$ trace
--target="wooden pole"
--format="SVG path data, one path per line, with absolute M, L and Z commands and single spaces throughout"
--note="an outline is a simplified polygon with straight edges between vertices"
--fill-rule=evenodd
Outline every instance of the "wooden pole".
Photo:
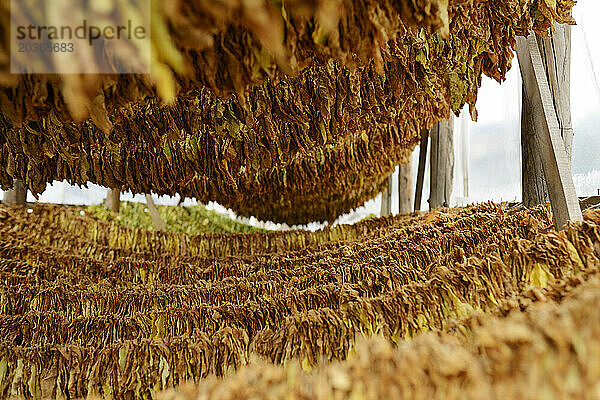
M 7 205 L 13 205 L 22 206 L 26 204 L 27 191 L 21 181 L 14 179 L 14 188 L 5 192 L 4 197 L 4 203 Z
M 386 189 L 382 193 L 380 213 L 380 216 L 383 217 L 391 215 L 392 195 L 392 189 L 393 173 L 388 178 L 387 185 Z
M 533 106 L 525 91 L 524 85 L 522 91 L 521 133 L 522 167 L 521 166 L 522 179 L 522 201 L 525 206 L 529 208 L 534 207 L 539 204 L 545 203 L 550 200 L 543 170 L 541 155 L 538 150 L 538 146 L 535 141 L 535 133 L 533 117 Z
M 112 211 L 116 213 L 119 213 L 120 209 L 120 191 L 115 189 L 109 189 L 107 196 L 107 207 Z
M 535 35 L 535 37 L 547 78 L 561 134 L 570 164 L 572 150 L 573 134 L 570 105 L 570 69 L 571 47 L 571 31 L 569 25 L 555 25 L 555 32 L 552 39 L 545 38 Z M 526 93 L 524 83 L 522 92 L 521 136 L 522 150 L 522 194 L 523 204 L 527 207 L 532 207 L 550 200 L 548 190 L 543 171 L 542 161 L 535 138 L 534 107 Z
M 414 210 L 419 211 L 421 206 L 422 200 L 422 195 L 426 164 L 427 152 L 429 135 L 429 131 L 426 129 L 421 129 L 421 139 L 419 149 L 419 156 L 416 187 L 415 193 Z
M 463 112 L 461 116 L 461 142 L 460 146 L 461 154 L 461 167 L 463 186 L 463 196 L 465 200 L 469 198 L 469 143 L 470 139 L 469 130 L 469 120 L 468 122 L 469 114 Z
M 159 213 L 157 208 L 150 194 L 146 194 L 145 197 L 148 209 L 152 220 L 156 230 L 161 231 L 166 231 L 166 225 Z
M 398 183 L 399 212 L 399 214 L 406 214 L 411 213 L 412 209 L 412 162 L 410 161 L 406 164 L 402 164 L 399 166 Z
M 552 92 L 556 93 L 557 88 L 551 91 L 546 71 L 536 36 L 530 34 L 528 38 L 518 37 L 516 46 L 519 63 L 523 80 L 525 95 L 530 100 L 532 120 L 534 125 L 534 148 L 540 155 L 556 228 L 561 230 L 568 221 L 582 221 L 582 215 L 572 178 L 571 171 L 570 157 L 567 149 L 572 139 L 572 130 L 564 129 L 560 125 Z M 565 94 L 561 94 L 561 99 Z
M 429 204 L 431 209 L 450 206 L 450 197 L 452 193 L 453 181 L 454 158 L 453 139 L 453 116 L 449 120 L 440 122 L 434 126 L 431 132 L 430 171 L 430 195 Z

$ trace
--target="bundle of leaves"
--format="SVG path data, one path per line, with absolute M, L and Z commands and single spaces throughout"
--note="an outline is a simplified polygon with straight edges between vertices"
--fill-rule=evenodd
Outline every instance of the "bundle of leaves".
M 170 69 L 177 83 L 170 104 L 165 104 L 146 77 L 131 75 L 109 77 L 94 94 L 88 118 L 73 118 L 69 102 L 62 97 L 62 77 L 26 76 L 19 83 L 0 92 L 0 158 L 6 167 L 0 170 L 0 186 L 10 188 L 14 178 L 21 179 L 34 194 L 42 192 L 48 182 L 65 179 L 78 185 L 90 182 L 141 193 L 180 194 L 203 202 L 216 201 L 241 215 L 290 224 L 332 220 L 369 200 L 381 191 L 394 166 L 406 162 L 422 131 L 469 104 L 474 118 L 476 97 L 483 73 L 502 81 L 512 62 L 515 37 L 531 30 L 548 35 L 554 22 L 573 22 L 569 15 L 573 2 L 493 1 L 451 2 L 446 9 L 443 1 L 432 0 L 415 7 L 404 1 L 323 1 L 307 8 L 292 2 L 284 7 L 265 0 L 263 12 L 249 12 L 243 2 L 229 2 L 223 14 L 211 19 L 204 7 L 193 2 L 159 15 L 177 19 L 185 29 L 212 27 L 210 45 L 201 52 L 186 41 L 199 35 L 184 35 L 174 28 L 174 50 L 191 72 L 187 75 Z M 251 15 L 275 22 L 266 33 L 253 30 L 256 25 L 241 17 Z M 242 26 L 227 23 L 238 16 Z M 333 5 L 337 13 L 324 13 Z
M 565 232 L 555 232 L 547 208 L 509 212 L 501 205 L 485 204 L 468 208 L 364 221 L 352 227 L 339 227 L 316 232 L 297 231 L 242 234 L 205 234 L 195 236 L 128 228 L 43 204 L 30 209 L 0 207 L 0 338 L 0 393 L 5 396 L 58 397 L 111 396 L 115 398 L 152 397 L 157 391 L 211 376 L 225 376 L 257 357 L 274 364 L 299 362 L 306 370 L 362 351 L 357 342 L 364 336 L 382 336 L 393 345 L 411 338 L 416 340 L 428 331 L 446 331 L 468 339 L 475 328 L 459 323 L 481 313 L 502 316 L 511 311 L 524 309 L 541 300 L 560 301 L 572 288 L 600 270 L 600 212 L 588 212 L 583 223 L 570 225 Z M 579 354 L 577 349 L 568 345 L 566 355 Z M 530 350 L 524 347 L 526 361 Z M 506 332 L 495 328 L 488 332 Z

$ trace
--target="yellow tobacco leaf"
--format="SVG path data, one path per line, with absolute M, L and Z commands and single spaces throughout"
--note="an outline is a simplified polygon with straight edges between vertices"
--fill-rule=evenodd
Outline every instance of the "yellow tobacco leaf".
M 304 371 L 309 372 L 312 370 L 312 367 L 308 359 L 308 357 L 304 357 L 301 363 L 301 366 Z
M 581 270 L 585 268 L 584 264 L 579 255 L 576 248 L 575 247 L 572 242 L 568 241 L 567 242 L 567 250 L 571 259 L 575 265 L 578 270 Z
M 550 272 L 548 271 L 547 266 L 540 263 L 535 263 L 533 268 L 530 274 L 529 283 L 534 286 L 541 288 L 546 288 L 549 281 L 553 278 Z

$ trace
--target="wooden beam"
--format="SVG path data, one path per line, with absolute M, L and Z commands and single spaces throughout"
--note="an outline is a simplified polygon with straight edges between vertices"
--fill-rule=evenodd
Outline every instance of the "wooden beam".
M 391 215 L 392 197 L 392 189 L 393 173 L 388 178 L 387 185 L 386 189 L 382 193 L 381 201 L 380 216 L 383 217 Z
M 590 196 L 592 197 L 588 197 L 581 199 L 580 200 L 580 205 L 582 210 L 584 210 L 600 205 L 600 196 Z
M 406 164 L 402 164 L 399 166 L 398 181 L 399 214 L 406 214 L 411 213 L 412 209 L 412 162 L 410 161 Z
M 428 129 L 421 129 L 421 139 L 419 149 L 419 156 L 416 185 L 414 207 L 414 211 L 419 211 L 421 206 L 422 200 L 422 195 L 426 164 L 429 133 Z
M 573 132 L 570 105 L 570 70 L 571 48 L 571 33 L 570 26 L 557 24 L 552 38 L 545 38 L 535 35 L 549 85 L 563 141 L 570 161 L 572 152 Z M 540 153 L 536 151 L 534 114 L 531 102 L 526 93 L 523 85 L 522 98 L 521 129 L 522 165 L 522 194 L 523 204 L 529 208 L 550 201 L 548 190 L 543 171 L 542 162 Z
M 12 182 L 14 183 L 14 188 L 5 192 L 4 197 L 4 203 L 7 205 L 13 205 L 22 206 L 26 204 L 27 191 L 21 181 L 16 179 Z
M 582 212 L 590 208 L 592 208 L 600 206 L 600 196 L 592 196 L 588 197 L 579 197 L 579 202 Z M 512 202 L 508 203 L 508 208 L 512 208 L 523 207 L 525 206 L 520 202 Z
M 535 147 L 540 155 L 552 208 L 555 225 L 559 230 L 569 221 L 582 221 L 582 215 L 572 178 L 570 161 L 564 142 L 547 76 L 536 38 L 533 34 L 526 38 L 518 37 L 516 48 L 523 81 L 525 94 L 531 103 L 534 127 Z
M 155 228 L 159 231 L 166 231 L 166 225 L 164 221 L 160 215 L 156 206 L 150 194 L 146 194 L 145 197 L 148 209 Z
M 450 197 L 452 193 L 453 181 L 454 160 L 453 137 L 453 116 L 449 120 L 440 122 L 434 126 L 431 132 L 430 171 L 430 195 L 429 204 L 431 209 L 450 206 Z
M 119 213 L 120 209 L 120 191 L 115 189 L 109 189 L 108 191 L 106 204 L 108 208 L 112 211 L 116 213 Z
M 569 161 L 571 161 L 572 155 L 572 147 L 574 134 L 572 125 L 570 97 L 571 93 L 570 86 L 571 64 L 571 28 L 569 25 L 555 24 L 555 31 L 552 38 L 546 38 L 536 35 L 536 39 L 540 52 L 541 58 L 546 70 L 546 74 L 554 105 L 559 126 Z

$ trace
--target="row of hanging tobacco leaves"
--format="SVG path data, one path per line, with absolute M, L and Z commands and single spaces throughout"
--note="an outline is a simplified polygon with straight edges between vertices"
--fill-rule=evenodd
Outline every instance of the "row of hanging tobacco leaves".
M 145 103 L 145 98 L 157 96 L 167 101 L 196 87 L 205 87 L 220 98 L 228 98 L 234 94 L 245 104 L 249 89 L 271 79 L 297 75 L 316 61 L 326 65 L 328 59 L 353 70 L 374 63 L 378 72 L 383 72 L 390 47 L 398 37 L 418 35 L 422 40 L 436 38 L 463 45 L 461 52 L 479 52 L 482 47 L 489 55 L 484 71 L 495 76 L 505 71 L 510 62 L 505 46 L 517 35 L 523 35 L 532 30 L 549 35 L 553 23 L 572 23 L 571 10 L 576 1 L 543 2 L 494 0 L 461 1 L 423 0 L 417 4 L 396 0 L 290 0 L 285 2 L 224 0 L 217 5 L 198 0 L 175 3 L 151 0 L 151 38 L 153 47 L 151 76 L 136 74 L 90 77 L 75 75 L 14 75 L 10 73 L 10 54 L 18 61 L 18 55 L 10 53 L 10 29 L 11 15 L 15 24 L 29 22 L 18 18 L 39 18 L 69 5 L 71 13 L 120 24 L 136 14 L 143 14 L 144 1 L 137 4 L 110 3 L 101 7 L 88 3 L 75 4 L 62 0 L 41 6 L 32 0 L 27 0 L 11 5 L 9 1 L 1 0 L 0 5 L 0 52 L 8 57 L 0 58 L 1 107 L 7 119 L 17 124 L 38 120 L 54 112 L 60 121 L 65 122 L 90 117 L 104 132 L 111 121 L 106 118 L 115 110 L 132 102 Z M 136 53 L 120 51 L 119 47 L 128 45 L 117 41 L 111 44 L 116 64 L 119 58 L 135 57 Z M 83 53 L 78 55 L 85 65 L 99 64 L 98 54 Z M 467 46 L 475 38 L 480 40 L 475 50 Z
M 346 361 L 322 365 L 307 374 L 295 361 L 282 366 L 255 359 L 235 373 L 222 379 L 211 377 L 196 384 L 192 382 L 157 396 L 160 400 L 229 399 L 304 399 L 308 400 L 351 399 L 377 400 L 382 399 L 470 399 L 539 399 L 596 398 L 600 376 L 598 361 L 600 353 L 600 278 L 597 274 L 563 298 L 564 287 L 554 286 L 539 292 L 542 302 L 527 308 L 525 312 L 516 311 L 504 318 L 477 313 L 448 332 L 425 334 L 413 340 L 402 343 L 395 348 L 388 342 L 377 338 L 361 341 Z M 558 306 L 548 295 L 559 295 Z
M 201 204 L 185 206 L 156 205 L 158 212 L 165 223 L 167 232 L 176 232 L 191 235 L 203 233 L 244 233 L 263 232 L 267 230 L 244 223 L 212 210 Z M 110 222 L 133 228 L 140 228 L 152 231 L 155 227 L 145 203 L 125 201 L 120 203 L 120 209 L 118 213 L 113 212 L 104 205 L 92 205 L 87 207 L 84 212 L 90 213 L 93 217 Z
M 0 185 L 7 190 L 17 177 L 34 193 L 41 193 L 48 182 L 65 179 L 78 185 L 90 182 L 141 193 L 180 194 L 206 202 L 214 200 L 242 215 L 291 224 L 332 220 L 378 194 L 395 165 L 406 162 L 420 135 L 421 128 L 429 127 L 470 103 L 473 115 L 476 95 L 483 73 L 501 80 L 510 66 L 515 37 L 532 29 L 546 35 L 554 22 L 572 22 L 569 13 L 573 2 L 517 1 L 455 1 L 427 0 L 414 7 L 401 0 L 324 0 L 304 5 L 302 1 L 285 2 L 285 10 L 279 3 L 266 0 L 255 2 L 255 9 L 240 1 L 222 1 L 223 8 L 210 7 L 199 1 L 181 2 L 158 13 L 157 48 L 171 50 L 157 53 L 157 69 L 176 78 L 156 80 L 158 90 L 148 76 L 119 75 L 79 82 L 80 76 L 22 75 L 14 85 L 0 85 L 0 161 Z M 161 100 L 163 90 L 170 93 L 168 105 Z M 70 101 L 63 93 L 77 93 Z M 86 105 L 90 92 L 94 100 Z
M 164 232 L 155 232 L 123 226 L 105 221 L 101 218 L 95 218 L 93 213 L 85 212 L 81 213 L 80 209 L 40 203 L 35 205 L 27 219 L 13 220 L 15 231 L 28 229 L 28 235 L 34 236 L 37 243 L 58 247 L 83 255 L 96 254 L 100 257 L 123 256 L 134 258 L 141 253 L 145 253 L 140 258 L 159 255 L 165 257 L 169 255 L 211 257 L 255 255 L 305 249 L 306 246 L 333 245 L 337 242 L 357 239 L 365 236 L 382 235 L 384 228 L 418 222 L 434 218 L 443 218 L 443 215 L 400 215 L 384 219 L 367 219 L 352 225 L 338 225 L 321 229 L 314 232 L 301 230 L 259 232 L 251 234 L 238 233 L 234 234 L 206 234 L 192 235 Z M 54 235 L 48 226 L 55 226 L 59 228 Z M 71 240 L 66 244 L 64 238 L 66 232 Z M 448 213 L 456 212 L 449 209 Z
M 255 356 L 276 364 L 295 359 L 307 368 L 329 360 L 345 360 L 361 336 L 381 335 L 394 344 L 420 335 L 425 331 L 450 329 L 456 320 L 478 311 L 500 314 L 523 305 L 522 298 L 539 296 L 540 289 L 597 270 L 600 254 L 600 212 L 588 213 L 583 223 L 569 226 L 566 232 L 555 233 L 546 208 L 512 213 L 497 205 L 485 204 L 468 208 L 366 221 L 356 227 L 318 232 L 289 232 L 240 235 L 189 236 L 188 244 L 214 239 L 225 249 L 218 254 L 203 245 L 185 253 L 176 234 L 155 234 L 156 241 L 135 239 L 135 231 L 84 216 L 67 224 L 67 212 L 58 207 L 38 206 L 31 209 L 0 208 L 0 395 L 10 396 L 75 398 L 93 394 L 114 398 L 152 397 L 157 391 L 211 375 L 221 376 L 243 365 Z M 352 239 L 329 236 L 336 232 L 354 232 Z

